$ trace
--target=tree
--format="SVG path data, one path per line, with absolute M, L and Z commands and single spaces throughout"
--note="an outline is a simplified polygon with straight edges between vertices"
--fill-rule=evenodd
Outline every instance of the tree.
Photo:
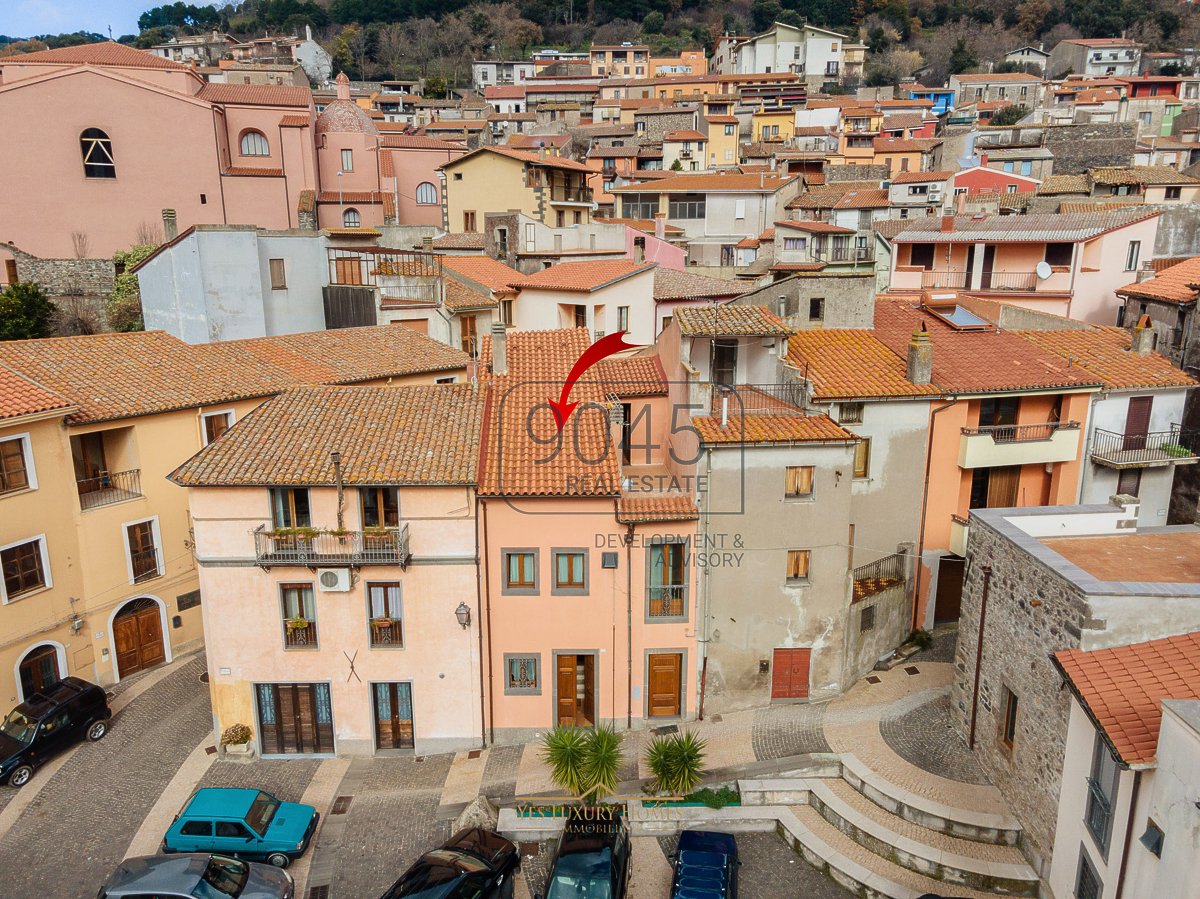
M 992 116 L 988 122 L 989 125 L 998 126 L 1009 126 L 1017 124 L 1019 121 L 1029 114 L 1030 110 L 1028 107 L 1021 105 L 1010 105 L 1001 109 Z
M 1049 0 L 1022 0 L 1017 9 L 1017 29 L 1031 38 L 1041 32 L 1044 28 L 1047 17 L 1051 11 Z
M 753 0 L 751 11 L 752 24 L 755 32 L 763 32 L 769 30 L 774 22 L 782 15 L 783 9 L 779 0 Z
M 617 787 L 624 758 L 620 735 L 611 728 L 602 725 L 590 730 L 559 725 L 545 734 L 542 740 L 542 757 L 550 768 L 552 778 L 556 785 L 577 796 L 587 804 L 596 804 Z
M 964 38 L 959 38 L 952 51 L 949 58 L 949 74 L 959 74 L 978 66 L 978 60 L 975 54 L 967 45 Z
M 0 294 L 0 341 L 43 338 L 53 335 L 57 317 L 57 309 L 41 287 L 36 282 L 19 282 L 11 285 Z
M 152 245 L 136 245 L 130 249 L 116 252 L 113 257 L 114 262 L 123 272 L 115 277 L 113 292 L 105 306 L 110 326 L 114 331 L 127 332 L 144 330 L 144 324 L 140 296 L 140 289 L 137 275 L 128 270 L 142 261 L 157 249 Z
M 665 26 L 665 17 L 660 11 L 652 11 L 646 15 L 643 21 L 642 29 L 645 34 L 650 34 L 661 35 Z
M 683 171 L 683 165 L 679 159 L 675 159 L 671 165 L 670 168 L 671 171 Z

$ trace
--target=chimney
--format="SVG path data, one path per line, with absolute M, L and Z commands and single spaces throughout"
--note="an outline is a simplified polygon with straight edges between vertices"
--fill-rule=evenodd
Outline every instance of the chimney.
M 539 160 L 545 160 L 547 153 L 545 144 L 544 143 L 538 146 L 538 156 Z
M 164 237 L 164 241 L 170 241 L 174 239 L 178 236 L 178 232 L 176 210 L 172 209 L 163 209 L 162 214 Z
M 634 238 L 634 248 L 635 264 L 640 265 L 645 264 L 645 236 L 640 236 Z
M 980 167 L 986 168 L 988 164 L 988 155 L 986 152 L 982 152 L 979 154 L 980 162 Z
M 310 42 L 313 40 L 311 27 L 308 23 L 305 26 L 305 37 L 306 41 Z
M 944 214 L 941 216 L 940 231 L 943 233 L 949 233 L 954 231 L 954 215 L 950 214 Z
M 338 74 L 335 80 L 337 99 L 350 101 L 350 83 L 348 78 L 344 71 Z
M 913 334 L 908 347 L 907 356 L 906 378 L 915 385 L 926 385 L 931 383 L 932 373 L 932 346 L 929 334 L 923 320 L 919 327 Z
M 667 213 L 663 212 L 659 212 L 654 215 L 655 237 L 661 240 L 665 240 L 665 233 Z
M 1149 315 L 1142 315 L 1132 330 L 1132 341 L 1131 350 L 1135 355 L 1142 356 L 1148 355 L 1153 351 L 1155 343 L 1155 333 Z
M 427 236 L 422 237 L 422 249 L 426 252 L 432 252 L 433 248 L 433 236 Z
M 506 375 L 507 369 L 506 327 L 502 321 L 494 321 L 491 326 L 492 372 L 497 375 Z

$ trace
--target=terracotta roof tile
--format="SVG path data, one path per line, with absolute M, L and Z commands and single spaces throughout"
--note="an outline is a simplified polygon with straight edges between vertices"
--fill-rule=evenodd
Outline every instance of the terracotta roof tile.
M 812 385 L 814 399 L 820 401 L 884 397 L 915 397 L 937 395 L 941 392 L 934 385 L 916 385 L 906 378 L 906 360 L 894 352 L 869 330 L 849 329 L 827 329 L 823 330 L 801 330 L 788 339 L 788 362 L 805 373 Z
M 813 233 L 848 234 L 854 234 L 854 229 L 847 228 L 821 221 L 790 221 L 779 221 L 775 222 L 776 227 Z
M 892 183 L 898 184 L 931 182 L 948 180 L 952 177 L 954 173 L 949 171 L 925 171 L 921 172 L 899 172 L 890 179 Z
M 470 384 L 414 386 L 318 387 L 294 389 L 256 408 L 222 436 L 175 470 L 169 479 L 184 486 L 331 486 L 336 483 L 329 455 L 332 450 L 340 451 L 343 482 L 349 485 L 470 484 L 475 482 L 483 404 L 483 390 Z
M 487 256 L 443 256 L 441 260 L 443 267 L 491 291 L 498 292 L 509 292 L 509 283 L 520 273 L 499 261 Z
M 719 306 L 685 307 L 677 309 L 674 314 L 674 319 L 683 336 L 789 336 L 795 332 L 782 319 L 765 306 L 728 304 Z
M 33 52 L 0 59 L 0 65 L 34 63 L 41 64 L 92 65 L 137 68 L 179 70 L 191 70 L 188 66 L 183 65 L 148 52 L 110 41 L 100 42 Z
M 1187 303 L 1196 301 L 1198 291 L 1192 286 L 1200 283 L 1200 257 L 1195 257 L 1162 270 L 1154 277 L 1146 281 L 1136 282 L 1117 289 L 1119 295 L 1127 297 L 1139 297 L 1175 303 Z
M 31 380 L 3 366 L 0 366 L 0 420 L 62 409 L 64 413 L 72 407 L 71 402 L 58 394 L 43 387 Z
M 639 231 L 654 234 L 656 227 L 655 219 L 617 217 L 613 218 L 598 218 L 594 219 L 598 223 L 613 223 L 622 224 Z M 684 229 L 675 225 L 665 224 L 665 235 L 684 235 Z
M 283 168 L 268 168 L 237 166 L 231 166 L 221 173 L 224 175 L 238 177 L 282 177 L 284 173 Z
M 309 107 L 313 103 L 311 91 L 306 87 L 286 85 L 261 85 L 206 83 L 198 93 L 197 98 L 208 102 L 229 105 L 244 105 L 298 107 Z
M 652 191 L 662 193 L 699 191 L 704 192 L 774 192 L 797 178 L 796 175 L 724 174 L 680 174 L 661 179 L 653 186 Z M 614 188 L 612 192 L 644 192 L 648 189 L 641 185 L 633 184 Z
M 488 293 L 482 292 L 452 277 L 446 277 L 444 281 L 444 307 L 452 311 L 459 311 L 468 309 L 491 308 L 497 306 L 497 300 Z
M 664 494 L 645 497 L 631 497 L 623 496 L 618 502 L 616 518 L 621 524 L 697 520 L 699 516 L 698 508 L 690 497 L 680 494 Z
M 703 134 L 693 129 L 666 131 L 663 136 L 664 141 L 680 142 L 683 141 L 706 141 L 707 137 Z
M 655 272 L 654 297 L 656 301 L 710 299 L 718 299 L 727 298 L 743 294 L 755 289 L 752 285 L 728 279 L 710 277 L 689 272 L 660 267 Z
M 1164 699 L 1200 700 L 1200 633 L 1190 633 L 1102 650 L 1067 650 L 1056 653 L 1054 659 L 1089 715 L 1099 726 L 1123 763 L 1138 767 L 1149 767 L 1155 763 Z
M 509 284 L 517 289 L 541 289 L 574 292 L 590 292 L 656 267 L 655 263 L 640 265 L 622 258 L 622 260 L 588 261 L 560 263 L 526 277 L 517 277 L 510 279 Z
M 806 442 L 854 442 L 858 438 L 825 415 L 745 415 L 731 414 L 726 425 L 722 428 L 720 418 L 712 416 L 696 417 L 691 420 L 704 444 L 746 443 L 783 443 Z
M 639 354 L 630 356 L 610 357 L 597 363 L 597 374 L 607 395 L 626 396 L 647 396 L 664 395 L 668 392 L 666 378 L 657 354 Z
M 280 121 L 281 127 L 306 127 L 312 125 L 313 121 L 309 116 L 301 115 L 284 115 Z
M 1200 184 L 1200 180 L 1184 174 L 1169 166 L 1158 165 L 1156 166 L 1142 166 L 1098 168 L 1090 169 L 1088 174 L 1093 183 L 1107 186 L 1118 185 L 1159 185 Z
M 1038 195 L 1087 194 L 1091 191 L 1086 173 L 1076 175 L 1051 175 L 1045 178 L 1037 190 Z
M 1140 207 L 1084 213 L 1067 214 L 1039 213 L 1024 215 L 958 215 L 953 218 L 952 232 L 942 231 L 942 216 L 928 216 L 914 220 L 895 239 L 899 242 L 925 242 L 1002 241 L 1025 242 L 1048 241 L 1082 241 L 1158 215 L 1159 211 Z
M 1173 387 L 1194 387 L 1197 382 L 1171 363 L 1167 358 L 1155 352 L 1142 356 L 1130 352 L 1131 338 L 1129 331 L 1115 327 L 1096 327 L 1086 329 L 1019 331 L 1015 332 L 1045 350 L 1066 359 L 1101 380 L 1106 387 L 1112 389 L 1143 389 Z
M 462 144 L 421 135 L 409 134 L 386 134 L 381 137 L 382 145 L 387 148 L 398 149 L 420 149 L 461 151 L 466 150 Z

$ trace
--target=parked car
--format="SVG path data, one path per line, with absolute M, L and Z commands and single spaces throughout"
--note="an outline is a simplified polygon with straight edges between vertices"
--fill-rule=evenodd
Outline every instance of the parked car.
M 482 828 L 469 828 L 459 832 L 441 847 L 422 855 L 384 895 L 381 899 L 400 899 L 404 897 L 419 897 L 423 899 L 490 899 L 504 895 L 511 896 L 512 876 L 519 864 L 519 852 L 513 843 L 497 834 Z
M 98 899 L 211 899 L 294 899 L 294 883 L 290 874 L 268 866 L 214 854 L 190 854 L 186 855 L 132 857 L 121 863 L 98 893 Z
M 740 864 L 736 840 L 731 834 L 691 830 L 681 832 L 678 846 L 674 854 L 674 874 L 670 896 L 674 899 L 736 899 L 738 892 L 738 868 Z
M 565 824 L 548 878 L 545 899 L 622 899 L 626 896 L 630 871 L 630 852 L 629 833 L 619 805 L 571 809 Z
M 0 724 L 0 783 L 6 782 L 14 787 L 21 787 L 29 781 L 36 769 L 57 755 L 84 739 L 95 741 L 106 735 L 111 714 L 104 690 L 96 685 L 75 677 L 66 677 L 45 690 L 30 697 L 11 711 Z
M 267 792 L 252 789 L 204 788 L 196 791 L 168 830 L 162 842 L 163 852 L 213 852 L 238 858 L 263 861 L 282 869 L 307 850 L 320 816 L 312 806 L 281 801 Z

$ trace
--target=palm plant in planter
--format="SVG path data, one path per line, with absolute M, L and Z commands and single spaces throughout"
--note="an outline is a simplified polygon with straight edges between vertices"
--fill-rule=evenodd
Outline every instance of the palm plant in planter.
M 614 729 L 600 725 L 591 730 L 559 725 L 543 736 L 542 755 L 551 770 L 551 777 L 559 787 L 577 796 L 586 804 L 594 805 L 616 790 L 624 758 L 621 736 Z
M 654 793 L 685 796 L 694 791 L 700 782 L 705 771 L 704 761 L 706 742 L 691 731 L 686 731 L 681 734 L 656 737 L 647 748 L 646 762 L 652 774 L 650 788 Z

